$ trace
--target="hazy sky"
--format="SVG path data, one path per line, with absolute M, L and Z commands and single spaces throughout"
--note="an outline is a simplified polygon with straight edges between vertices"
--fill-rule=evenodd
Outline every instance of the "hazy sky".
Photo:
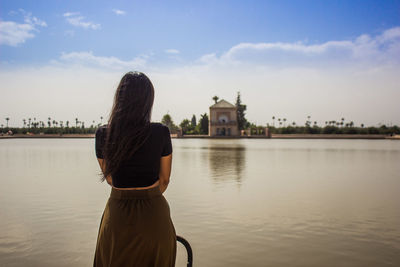
M 98 1 L 31 1 L 1 0 L 0 8 L 0 123 L 5 124 L 5 118 L 10 117 L 9 126 L 22 126 L 22 119 L 34 118 L 45 121 L 49 118 L 73 122 L 77 117 L 88 125 L 108 116 L 117 84 L 124 73 L 131 70 L 144 71 L 155 85 L 156 96 L 153 112 L 153 120 L 158 122 L 167 111 L 177 123 L 186 118 L 207 112 L 214 95 L 234 103 L 238 90 L 247 106 L 247 120 L 260 124 L 271 123 L 273 116 L 303 125 L 307 116 L 321 124 L 328 120 L 338 120 L 342 117 L 359 125 L 400 124 L 400 1 L 310 1 Z

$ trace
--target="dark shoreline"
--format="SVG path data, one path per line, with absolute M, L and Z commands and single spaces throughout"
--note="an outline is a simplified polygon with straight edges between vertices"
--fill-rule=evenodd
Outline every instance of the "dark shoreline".
M 61 138 L 94 138 L 95 136 L 95 134 L 62 134 L 64 135 L 56 134 L 37 134 L 33 135 L 21 134 L 16 134 L 12 135 L 6 135 L 0 136 L 0 139 L 15 139 L 20 138 L 18 139 L 31 138 L 42 138 L 46 139 Z
M 201 135 L 188 135 L 178 138 L 189 139 L 197 138 L 210 139 L 355 139 L 378 140 L 387 140 L 385 139 L 394 140 L 400 140 L 400 135 L 393 136 L 383 135 L 375 135 L 345 134 L 272 134 L 271 137 L 264 136 L 260 135 L 247 136 L 233 137 L 223 136 L 213 137 Z
M 392 140 L 400 140 L 400 135 L 393 136 L 383 135 L 363 135 L 355 134 L 351 135 L 347 134 L 273 134 L 270 138 L 266 136 L 259 136 L 255 135 L 251 136 L 231 137 L 225 136 L 211 137 L 207 135 L 187 135 L 180 137 L 174 136 L 176 135 L 171 135 L 172 138 L 187 139 L 356 139 L 379 140 L 383 140 L 387 139 Z M 18 134 L 13 135 L 6 135 L 0 136 L 0 139 L 32 138 L 43 138 L 47 139 L 62 138 L 93 138 L 96 136 L 93 134 L 65 134 L 61 135 L 57 134 L 42 134 L 34 135 Z

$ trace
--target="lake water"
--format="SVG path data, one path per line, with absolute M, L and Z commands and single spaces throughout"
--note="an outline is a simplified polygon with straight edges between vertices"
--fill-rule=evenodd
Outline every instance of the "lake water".
M 400 142 L 387 140 L 252 140 L 173 139 L 173 165 L 171 182 L 165 196 L 169 202 L 176 231 L 190 241 L 194 251 L 194 266 L 400 266 Z M 110 189 L 107 184 L 99 182 L 99 167 L 94 155 L 94 139 L 10 139 L 0 141 L 0 266 L 91 266 L 100 220 Z M 178 244 L 177 266 L 185 266 L 186 253 L 182 245 Z

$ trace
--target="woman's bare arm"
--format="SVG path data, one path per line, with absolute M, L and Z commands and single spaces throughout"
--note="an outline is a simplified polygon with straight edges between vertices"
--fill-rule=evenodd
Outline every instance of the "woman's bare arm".
M 104 174 L 105 168 L 104 160 L 100 158 L 97 158 L 101 169 Z M 108 176 L 106 179 L 107 183 L 111 186 L 112 186 L 112 180 L 111 176 Z
M 159 184 L 161 192 L 164 193 L 168 186 L 170 179 L 171 170 L 172 162 L 172 154 L 169 154 L 169 155 L 162 157 L 161 156 L 160 163 L 159 180 Z

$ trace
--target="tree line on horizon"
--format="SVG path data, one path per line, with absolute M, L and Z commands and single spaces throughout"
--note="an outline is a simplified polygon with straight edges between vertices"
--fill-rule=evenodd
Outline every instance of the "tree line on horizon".
M 179 126 L 174 123 L 172 118 L 169 114 L 165 114 L 162 119 L 161 122 L 162 124 L 166 125 L 169 129 L 171 133 L 175 133 L 180 130 L 182 130 L 182 134 L 187 135 L 208 135 L 209 127 L 209 118 L 207 113 L 203 113 L 205 114 L 201 114 L 198 123 L 195 114 L 193 114 L 191 119 L 183 119 Z
M 400 129 L 398 125 L 390 126 L 382 125 L 378 127 L 372 126 L 367 127 L 362 123 L 358 128 L 353 121 L 347 122 L 342 117 L 339 121 L 334 120 L 326 121 L 324 126 L 320 126 L 317 122 L 311 120 L 311 116 L 307 116 L 307 119 L 303 125 L 298 125 L 294 122 L 288 123 L 286 118 L 278 118 L 272 115 L 272 124 L 258 125 L 247 120 L 245 114 L 247 106 L 242 103 L 240 92 L 237 92 L 235 105 L 237 109 L 237 121 L 239 130 L 250 130 L 252 135 L 264 135 L 266 127 L 271 134 L 382 134 L 387 135 L 400 134 Z M 39 121 L 34 118 L 22 119 L 23 127 L 8 127 L 9 117 L 5 117 L 6 125 L 0 124 L 0 133 L 6 133 L 10 130 L 15 134 L 26 134 L 28 133 L 37 134 L 41 133 L 46 134 L 94 134 L 104 121 L 102 115 L 98 124 L 94 119 L 90 126 L 86 127 L 84 122 L 76 118 L 71 125 L 70 121 L 58 121 L 48 117 L 47 122 Z M 176 126 L 171 115 L 167 113 L 162 118 L 161 123 L 167 126 L 171 133 L 176 133 L 181 130 L 183 135 L 208 135 L 209 131 L 209 118 L 207 112 L 200 115 L 198 122 L 195 114 L 192 115 L 191 119 L 185 118 Z M 217 104 L 219 97 L 215 95 L 212 99 Z
M 343 117 L 338 121 L 334 120 L 326 121 L 324 126 L 319 126 L 317 122 L 311 120 L 311 116 L 307 116 L 307 119 L 303 125 L 298 125 L 294 122 L 288 124 L 286 118 L 277 118 L 276 116 L 272 116 L 272 124 L 260 125 L 250 122 L 246 119 L 245 112 L 248 106 L 242 103 L 240 92 L 237 92 L 237 95 L 235 103 L 237 110 L 237 121 L 239 130 L 250 130 L 252 135 L 265 135 L 265 130 L 267 127 L 271 134 L 382 134 L 387 135 L 396 134 L 400 134 L 400 129 L 397 125 L 391 126 L 382 125 L 378 127 L 371 126 L 367 127 L 362 123 L 360 127 L 356 127 L 354 121 L 346 122 Z M 208 134 L 208 123 L 209 119 L 207 113 L 204 113 L 201 118 L 202 127 L 196 124 L 196 117 L 193 113 L 191 120 L 187 119 L 183 119 L 179 126 L 174 124 L 172 117 L 168 114 L 165 114 L 161 122 L 169 127 L 171 132 L 175 132 L 180 129 L 182 130 L 182 134 L 187 135 Z M 211 98 L 216 104 L 220 98 L 217 95 Z M 275 120 L 277 121 L 277 125 L 275 127 Z
M 20 127 L 8 127 L 9 117 L 5 118 L 6 122 L 6 125 L 1 124 L 0 131 L 2 133 L 6 133 L 10 130 L 15 134 L 41 134 L 39 133 L 48 134 L 91 134 L 95 133 L 96 129 L 101 125 L 103 121 L 102 115 L 100 118 L 100 122 L 96 124 L 94 119 L 89 127 L 85 127 L 85 123 L 77 118 L 76 117 L 72 124 L 69 120 L 65 121 L 58 121 L 49 117 L 48 118 L 47 123 L 41 120 L 37 120 L 36 117 L 22 120 L 24 126 Z

